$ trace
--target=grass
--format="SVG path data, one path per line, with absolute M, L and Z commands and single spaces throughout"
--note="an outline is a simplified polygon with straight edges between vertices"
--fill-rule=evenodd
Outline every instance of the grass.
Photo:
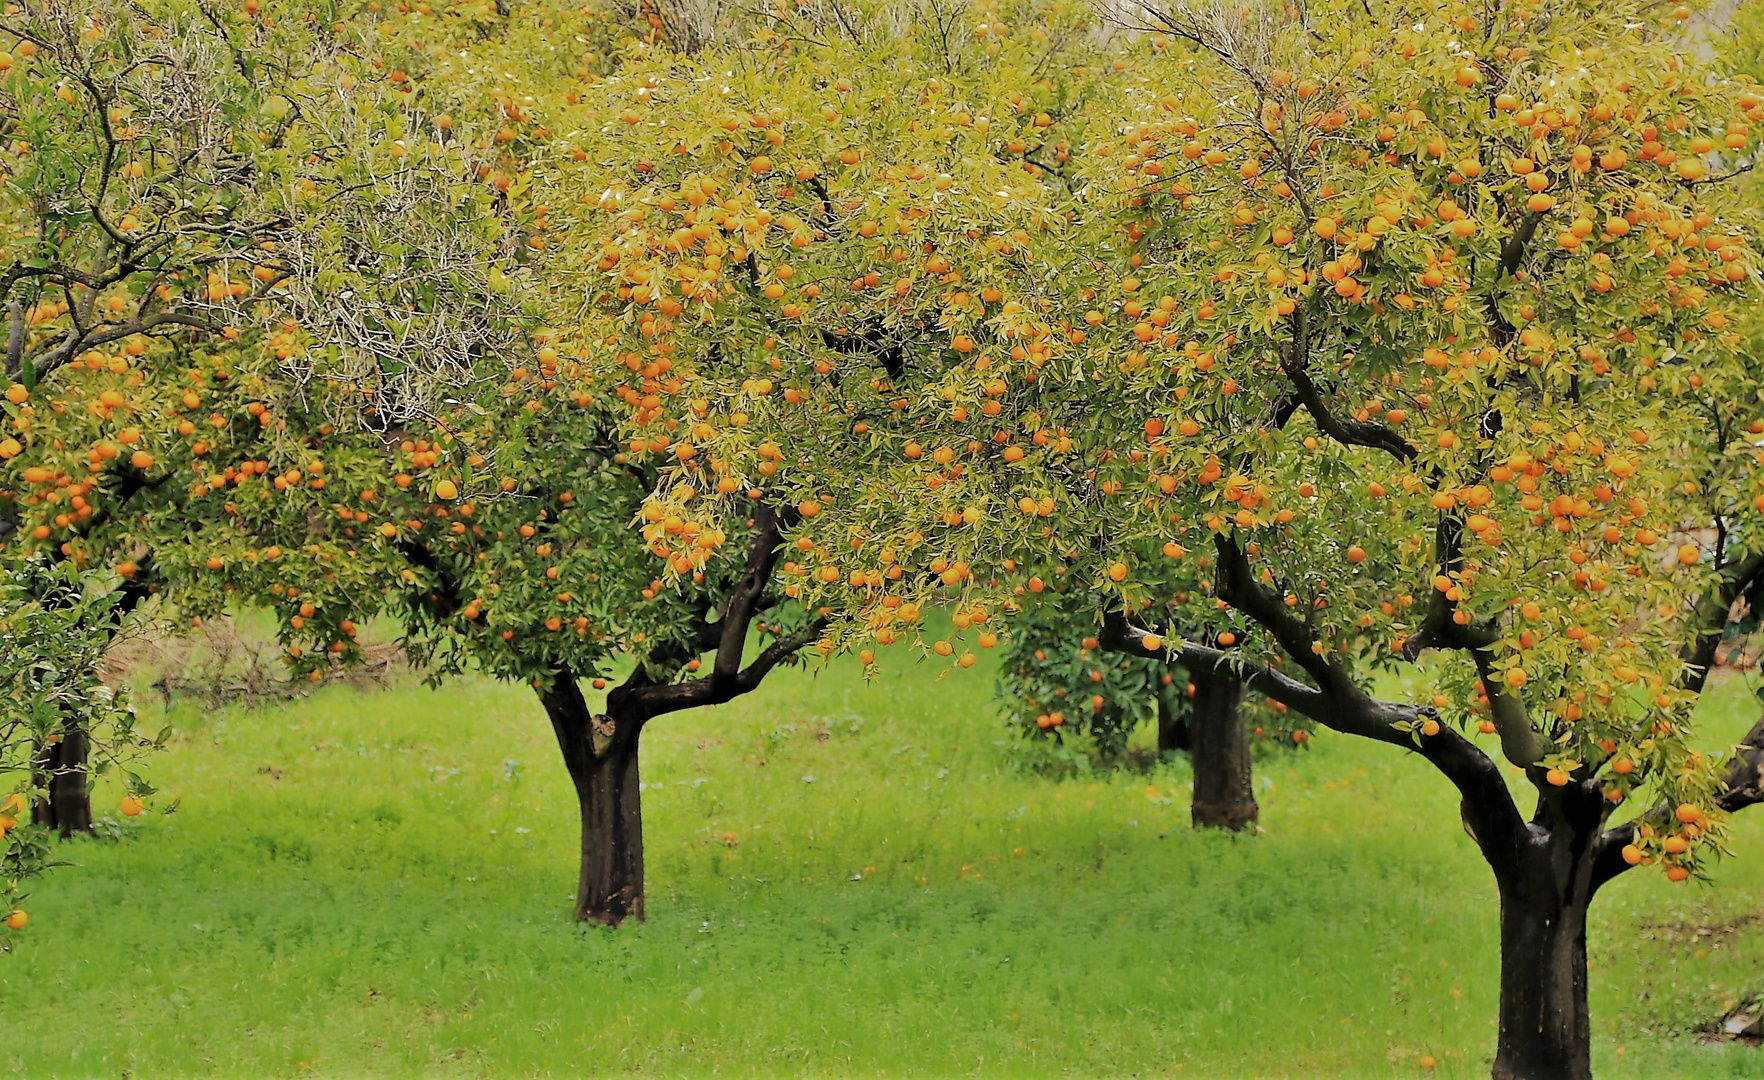
M 78 841 L 65 849 L 82 865 L 55 872 L 31 898 L 32 924 L 0 964 L 0 1072 L 26 1076 L 520 1076 L 768 1074 L 1182 1075 L 1208 1077 L 1415 1077 L 1429 1053 L 1440 1077 L 1485 1077 L 1494 1039 L 1497 904 L 1489 875 L 1458 824 L 1450 788 L 1417 758 L 1338 736 L 1258 764 L 1265 836 L 1236 839 L 1189 830 L 1184 768 L 1056 782 L 1018 772 L 986 703 L 992 676 L 980 669 L 942 679 L 901 664 L 869 686 L 848 668 L 780 674 L 753 696 L 711 712 L 663 718 L 644 737 L 651 920 L 614 932 L 571 924 L 576 812 L 547 724 L 525 688 L 473 681 L 362 694 L 342 688 L 260 712 L 173 710 L 178 741 L 152 768 L 179 812 L 148 816 L 121 841 Z M 1752 812 L 1712 890 L 1639 872 L 1614 883 L 1596 904 L 1592 971 L 1597 1068 L 1607 1077 L 1764 1077 L 1764 1051 L 1699 1047 L 1688 1034 L 1729 999 L 1764 991 L 1764 812 Z M 1710 739 L 1735 739 L 1754 714 L 1748 686 L 1730 677 L 1704 703 Z

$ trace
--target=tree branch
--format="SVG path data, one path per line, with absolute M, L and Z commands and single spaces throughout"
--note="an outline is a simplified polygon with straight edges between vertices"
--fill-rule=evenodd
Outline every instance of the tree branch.
M 717 653 L 709 675 L 668 684 L 651 680 L 643 666 L 616 692 L 630 695 L 645 719 L 693 707 L 721 704 L 757 688 L 768 672 L 824 633 L 828 622 L 820 617 L 774 642 L 744 669 L 742 663 L 749 629 L 756 616 L 770 605 L 765 593 L 774 573 L 787 516 L 763 503 L 755 509 L 754 535 L 749 542 L 746 566 L 729 595 L 717 623 L 701 623 L 693 640 L 700 645 L 710 642 Z
M 1473 625 L 1461 624 L 1456 620 L 1457 605 L 1438 588 L 1430 588 L 1429 606 L 1421 626 L 1404 641 L 1402 654 L 1412 663 L 1423 650 L 1430 648 L 1448 648 L 1468 651 L 1488 648 L 1498 640 L 1498 630 L 1491 624 Z M 1444 516 L 1435 527 L 1435 558 L 1439 574 L 1449 576 L 1462 570 L 1462 523 L 1456 516 Z
M 1721 789 L 1713 798 L 1714 805 L 1724 812 L 1733 813 L 1764 802 L 1764 717 L 1761 717 L 1736 747 Z M 1633 843 L 1639 826 L 1645 823 L 1659 829 L 1670 822 L 1674 808 L 1662 802 L 1640 817 L 1605 831 L 1600 837 L 1595 858 L 1593 885 L 1594 889 L 1632 868 L 1622 856 L 1622 849 Z
M 1218 561 L 1217 596 L 1271 632 L 1283 651 L 1306 672 L 1324 693 L 1335 700 L 1338 708 L 1346 712 L 1360 711 L 1372 702 L 1336 662 L 1327 658 L 1315 648 L 1317 641 L 1310 629 L 1287 608 L 1282 597 L 1258 582 L 1246 556 L 1231 534 L 1219 533 L 1213 538 Z
M 772 576 L 782 535 L 782 527 L 777 513 L 762 501 L 755 509 L 754 532 L 748 547 L 746 567 L 730 594 L 720 619 L 721 635 L 711 678 L 733 679 L 739 672 L 748 629 Z
M 1280 353 L 1282 369 L 1295 388 L 1298 399 L 1324 433 L 1342 445 L 1366 447 L 1383 450 L 1404 463 L 1418 457 L 1418 450 L 1394 430 L 1381 424 L 1344 419 L 1334 415 L 1324 402 L 1320 391 L 1306 370 L 1300 342 L 1281 344 Z M 1303 335 L 1302 323 L 1297 323 L 1295 333 Z
M 1261 694 L 1332 728 L 1340 722 L 1333 704 L 1320 690 L 1259 664 L 1252 664 L 1218 649 L 1183 640 L 1173 649 L 1172 662 L 1185 668 L 1196 669 L 1235 679 Z M 1099 644 L 1106 649 L 1133 657 L 1157 659 L 1166 655 L 1161 644 L 1159 650 L 1147 650 L 1145 638 L 1157 636 L 1149 630 L 1132 625 L 1120 612 L 1108 612 L 1098 636 Z
M 1333 730 L 1417 752 L 1437 768 L 1460 791 L 1462 817 L 1473 838 L 1498 875 L 1514 871 L 1529 832 L 1497 765 L 1455 729 L 1443 726 L 1432 736 L 1421 736 L 1396 724 L 1417 725 L 1432 716 L 1432 710 L 1373 699 L 1355 687 L 1347 707 L 1328 693 L 1257 664 L 1184 640 L 1167 658 L 1184 667 L 1230 677 Z M 1148 631 L 1132 626 L 1120 612 L 1110 612 L 1098 636 L 1099 644 L 1111 650 L 1142 658 L 1156 654 L 1143 646 Z
M 1695 607 L 1697 635 L 1683 655 L 1685 665 L 1679 680 L 1680 686 L 1695 693 L 1701 692 L 1714 662 L 1716 650 L 1723 639 L 1729 613 L 1737 599 L 1751 588 L 1755 581 L 1764 575 L 1764 550 L 1724 567 L 1720 585 L 1709 594 L 1699 599 Z

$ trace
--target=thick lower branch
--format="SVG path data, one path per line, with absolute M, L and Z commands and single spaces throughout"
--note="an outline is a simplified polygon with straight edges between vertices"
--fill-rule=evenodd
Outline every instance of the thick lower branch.
M 1716 807 L 1724 812 L 1733 813 L 1764 802 L 1764 717 L 1761 717 L 1736 747 L 1725 777 L 1722 789 L 1713 800 Z M 1639 826 L 1645 823 L 1661 829 L 1671 820 L 1673 807 L 1661 803 L 1639 818 L 1605 831 L 1599 840 L 1594 875 L 1594 888 L 1632 868 L 1631 864 L 1621 856 L 1623 848 L 1633 843 Z
M 1305 684 L 1268 668 L 1187 640 L 1164 655 L 1185 668 L 1237 679 L 1249 687 L 1337 732 L 1362 737 L 1419 753 L 1451 781 L 1461 795 L 1463 816 L 1487 859 L 1499 872 L 1517 862 L 1527 829 L 1498 766 L 1465 737 L 1450 727 L 1440 726 L 1433 735 L 1421 735 L 1416 729 L 1431 716 L 1431 710 L 1374 699 L 1356 687 L 1345 696 Z M 1109 613 L 1097 638 L 1103 647 L 1140 658 L 1158 653 L 1145 647 L 1151 632 L 1132 625 L 1122 614 Z

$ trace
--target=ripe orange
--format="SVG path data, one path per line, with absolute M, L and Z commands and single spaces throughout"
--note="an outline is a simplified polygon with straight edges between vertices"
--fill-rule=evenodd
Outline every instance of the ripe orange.
M 5 923 L 7 927 L 13 930 L 21 930 L 26 926 L 29 920 L 28 914 L 21 909 L 14 909 L 6 918 Z
M 142 811 L 144 807 L 141 799 L 132 794 L 123 796 L 119 804 L 119 810 L 126 817 L 138 816 Z

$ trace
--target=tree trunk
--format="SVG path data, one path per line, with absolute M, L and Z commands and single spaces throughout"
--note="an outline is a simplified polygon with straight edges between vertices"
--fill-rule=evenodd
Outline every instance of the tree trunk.
M 1157 695 L 1157 743 L 1160 754 L 1181 751 L 1185 752 L 1192 750 L 1192 736 L 1187 715 L 1172 708 L 1168 690 Z
M 609 701 L 609 715 L 592 717 L 572 674 L 560 673 L 549 688 L 539 691 L 578 797 L 581 822 L 580 872 L 574 914 L 577 921 L 594 921 L 617 927 L 627 918 L 644 919 L 644 880 L 639 768 L 639 739 L 643 717 L 618 707 L 618 692 Z
M 41 793 L 32 804 L 32 823 L 58 832 L 64 837 L 91 831 L 93 818 L 88 783 L 89 740 L 84 730 L 76 725 L 63 728 L 59 736 L 39 749 L 35 758 L 36 784 Z
M 1500 1031 L 1493 1071 L 1494 1080 L 1590 1080 L 1590 1026 L 1587 997 L 1586 907 L 1542 902 L 1537 897 L 1511 897 L 1503 889 L 1501 911 Z
M 1501 969 L 1498 1042 L 1493 1068 L 1494 1080 L 1591 1080 L 1586 931 L 1587 911 L 1600 883 L 1597 868 L 1604 819 L 1610 808 L 1597 781 L 1586 781 L 1564 788 L 1541 788 L 1536 814 L 1520 835 L 1483 848 L 1495 873 L 1500 895 Z
M 1190 675 L 1195 688 L 1191 717 L 1194 790 L 1192 817 L 1193 826 L 1240 830 L 1256 822 L 1259 809 L 1253 795 L 1249 740 L 1238 711 L 1243 685 L 1236 679 L 1194 671 Z

